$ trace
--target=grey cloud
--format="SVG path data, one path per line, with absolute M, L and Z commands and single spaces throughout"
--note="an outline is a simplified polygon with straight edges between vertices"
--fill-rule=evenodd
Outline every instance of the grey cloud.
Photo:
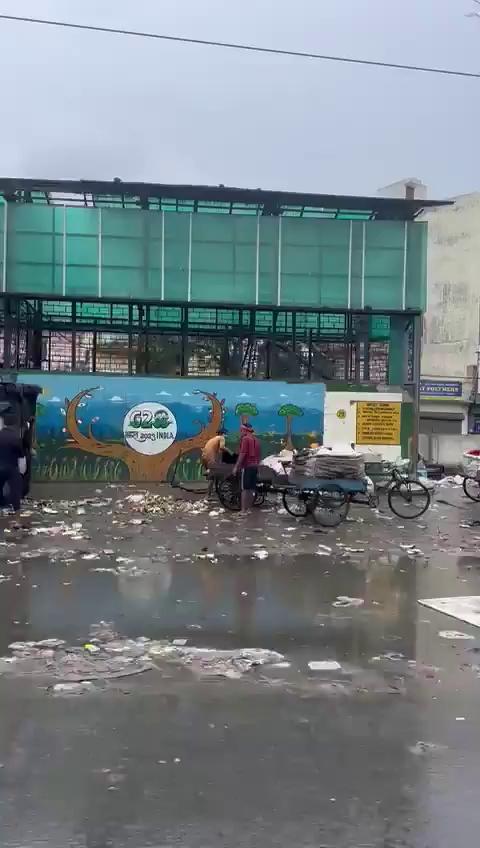
M 355 67 L 283 57 L 264 56 L 0 22 L 0 59 L 2 74 L 2 128 L 0 134 L 0 169 L 5 176 L 92 177 L 215 183 L 344 193 L 373 193 L 377 187 L 413 173 L 429 185 L 431 195 L 446 195 L 479 189 L 477 178 L 480 80 L 465 80 Z M 0 11 L 99 24 L 391 60 L 478 70 L 480 21 L 464 17 L 471 7 L 470 0 L 403 0 L 402 4 L 385 0 L 217 0 L 136 0 L 85 0 L 81 5 L 59 0 L 3 0 Z

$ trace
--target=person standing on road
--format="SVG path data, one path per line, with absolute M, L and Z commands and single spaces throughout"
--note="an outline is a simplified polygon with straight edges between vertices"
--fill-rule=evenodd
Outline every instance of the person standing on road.
M 241 508 L 242 512 L 246 512 L 252 508 L 254 500 L 258 474 L 258 468 L 260 461 L 260 443 L 254 432 L 253 428 L 251 424 L 242 424 L 240 432 L 241 434 L 239 455 L 234 469 L 234 473 L 241 473 Z
M 6 426 L 4 416 L 12 410 L 9 403 L 3 401 L 0 405 L 0 507 L 6 506 L 9 502 L 15 511 L 20 510 L 22 491 L 22 478 L 19 468 L 20 463 L 24 461 L 24 451 L 20 436 L 13 427 Z M 7 499 L 4 495 L 4 486 L 8 486 L 9 493 Z

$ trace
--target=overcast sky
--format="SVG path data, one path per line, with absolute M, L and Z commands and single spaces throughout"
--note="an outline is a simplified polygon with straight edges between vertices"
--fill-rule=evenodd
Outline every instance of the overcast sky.
M 272 56 L 82 32 L 0 21 L 0 58 L 2 77 L 2 117 L 0 129 L 0 175 L 60 178 L 120 178 L 160 182 L 199 183 L 367 195 L 398 178 L 416 176 L 428 184 L 430 197 L 440 197 L 480 190 L 480 81 Z M 473 0 L 0 0 L 0 13 L 43 17 L 285 48 L 480 71 L 480 19 L 464 17 L 476 7 Z

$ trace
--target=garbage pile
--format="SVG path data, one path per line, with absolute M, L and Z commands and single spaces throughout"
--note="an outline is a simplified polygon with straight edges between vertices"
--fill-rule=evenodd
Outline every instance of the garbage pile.
M 176 499 L 172 496 L 162 495 L 147 491 L 144 491 L 129 495 L 125 499 L 125 503 L 131 511 L 146 514 L 155 514 L 166 515 L 174 513 L 189 514 L 199 514 L 208 510 L 211 507 L 206 499 L 192 501 L 185 499 Z
M 480 449 L 471 449 L 463 453 L 462 464 L 462 470 L 464 475 L 467 476 L 477 478 L 480 473 Z
M 325 479 L 336 479 L 340 478 L 358 480 L 365 478 L 365 464 L 363 456 L 347 446 L 333 449 L 324 448 L 310 449 L 305 449 L 301 451 L 294 457 L 292 471 L 295 476 L 315 477 Z
M 0 675 L 25 676 L 39 676 L 60 682 L 61 686 L 54 684 L 55 693 L 78 694 L 93 690 L 90 686 L 70 687 L 65 684 L 82 684 L 116 679 L 130 676 L 154 669 L 161 670 L 162 663 L 185 667 L 198 677 L 222 677 L 230 679 L 238 679 L 253 668 L 282 661 L 285 657 L 277 652 L 263 649 L 218 650 L 213 648 L 189 647 L 186 639 L 154 641 L 146 637 L 121 638 L 110 622 L 102 621 L 91 627 L 88 641 L 78 646 L 68 646 L 64 640 L 52 638 L 37 641 L 15 642 L 9 645 L 12 656 L 0 658 Z
M 125 511 L 146 514 L 154 514 L 167 515 L 176 513 L 187 514 L 201 514 L 209 509 L 208 500 L 202 499 L 193 501 L 181 498 L 177 499 L 170 495 L 160 494 L 146 490 L 140 491 L 136 489 L 135 493 L 128 494 L 124 497 L 117 498 L 101 496 L 76 500 L 61 500 L 57 501 L 47 500 L 38 501 L 32 500 L 26 500 L 22 511 L 22 517 L 30 516 L 37 512 L 49 515 L 56 515 L 73 511 L 78 515 L 84 515 L 89 511 L 93 512 L 107 508 L 117 511 Z
M 69 646 L 61 639 L 47 639 L 39 641 L 15 642 L 8 646 L 13 656 L 0 658 L 0 674 L 11 674 L 17 676 L 42 676 L 66 682 L 76 682 L 110 680 L 129 676 L 149 670 L 153 667 L 148 657 L 143 639 L 131 640 L 111 640 L 102 643 L 94 636 L 90 641 L 80 646 Z
M 176 640 L 172 643 L 166 642 L 152 642 L 148 649 L 150 657 L 161 659 L 188 667 L 196 676 L 218 676 L 233 679 L 237 679 L 254 668 L 268 664 L 274 664 L 284 660 L 284 656 L 274 651 L 262 649 L 216 650 L 218 649 L 188 647 L 177 643 L 185 640 Z

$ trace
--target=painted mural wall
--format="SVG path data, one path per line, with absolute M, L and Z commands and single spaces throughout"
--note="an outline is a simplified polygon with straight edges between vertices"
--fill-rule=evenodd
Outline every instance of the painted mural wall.
M 37 480 L 162 481 L 170 480 L 174 469 L 178 480 L 198 480 L 202 478 L 200 455 L 203 444 L 223 426 L 228 429 L 227 446 L 237 448 L 241 420 L 250 420 L 261 442 L 262 457 L 275 452 L 284 444 L 300 448 L 323 438 L 324 422 L 325 388 L 323 384 L 291 384 L 282 382 L 181 378 L 131 377 L 23 372 L 18 374 L 18 380 L 40 385 L 43 391 L 37 406 L 36 444 L 37 452 L 34 475 Z

